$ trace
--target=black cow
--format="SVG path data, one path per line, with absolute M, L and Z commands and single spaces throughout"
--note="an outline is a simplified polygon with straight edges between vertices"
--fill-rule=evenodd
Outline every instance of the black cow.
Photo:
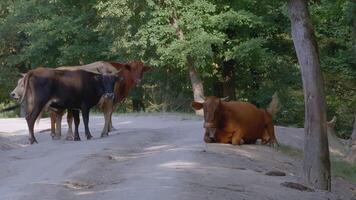
M 34 124 L 41 111 L 46 107 L 57 112 L 61 112 L 66 109 L 72 110 L 75 120 L 75 140 L 80 140 L 78 132 L 79 118 L 79 111 L 81 109 L 85 128 L 85 132 L 87 139 L 92 138 L 88 125 L 90 108 L 91 108 L 97 104 L 101 98 L 114 99 L 114 94 L 113 94 L 115 82 L 123 79 L 117 75 L 106 75 L 98 74 L 82 70 L 68 71 L 70 70 L 60 70 L 45 68 L 38 68 L 28 72 L 24 78 L 25 89 L 23 98 L 26 102 L 26 120 L 28 125 L 30 138 L 29 139 L 31 144 L 37 141 L 34 135 Z

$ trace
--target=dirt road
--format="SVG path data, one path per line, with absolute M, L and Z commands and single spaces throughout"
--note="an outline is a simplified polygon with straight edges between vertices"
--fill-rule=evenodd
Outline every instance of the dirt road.
M 78 142 L 62 140 L 52 141 L 48 131 L 39 134 L 38 131 L 49 128 L 49 120 L 44 118 L 36 128 L 36 136 L 39 143 L 34 145 L 27 145 L 27 127 L 24 119 L 0 119 L 0 200 L 18 200 L 61 199 L 65 200 L 78 199 L 92 200 L 127 199 L 139 200 L 162 199 L 190 199 L 194 200 L 203 199 L 249 199 L 254 200 L 263 199 L 280 200 L 315 199 L 351 199 L 353 188 L 338 188 L 339 181 L 334 181 L 335 189 L 333 193 L 317 191 L 301 191 L 282 186 L 283 182 L 298 182 L 298 172 L 300 168 L 300 158 L 291 157 L 276 149 L 259 145 L 245 145 L 239 146 L 212 144 L 204 144 L 202 140 L 203 131 L 201 119 L 188 115 L 157 114 L 148 116 L 130 115 L 121 115 L 113 117 L 113 125 L 118 129 L 105 138 L 99 138 L 104 121 L 102 116 L 95 116 L 90 118 L 90 129 L 95 139 L 87 141 L 84 136 L 82 124 L 80 131 L 82 141 Z M 302 144 L 301 138 L 295 135 L 288 135 L 288 129 L 280 128 L 278 135 L 281 143 L 292 143 L 296 146 Z M 280 171 L 286 173 L 286 176 L 269 176 L 265 174 L 271 171 Z M 63 122 L 63 132 L 66 133 L 66 126 Z

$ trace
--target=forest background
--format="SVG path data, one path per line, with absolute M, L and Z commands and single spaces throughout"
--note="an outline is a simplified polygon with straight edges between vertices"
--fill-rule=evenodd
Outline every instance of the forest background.
M 237 1 L 219 0 L 100 0 L 1 0 L 0 8 L 0 109 L 14 104 L 8 94 L 16 86 L 19 74 L 41 66 L 52 67 L 87 64 L 99 60 L 125 62 L 132 60 L 141 60 L 155 68 L 144 75 L 142 100 L 148 112 L 193 112 L 189 104 L 194 98 L 192 90 L 201 83 L 200 91 L 194 93 L 196 99 L 198 94 L 213 95 L 250 102 L 260 107 L 266 107 L 270 101 L 273 94 L 277 90 L 282 107 L 275 119 L 277 125 L 304 127 L 304 105 L 301 75 L 290 32 L 290 23 L 286 1 L 280 0 L 241 0 Z M 335 115 L 338 119 L 336 130 L 340 137 L 347 138 L 351 135 L 356 106 L 356 52 L 355 48 L 356 22 L 355 3 L 344 0 L 322 0 L 309 2 L 309 7 L 320 52 L 320 59 L 325 85 L 328 121 Z M 133 112 L 130 98 L 118 107 L 118 112 Z M 16 110 L 2 115 L 3 117 L 18 116 L 20 111 Z

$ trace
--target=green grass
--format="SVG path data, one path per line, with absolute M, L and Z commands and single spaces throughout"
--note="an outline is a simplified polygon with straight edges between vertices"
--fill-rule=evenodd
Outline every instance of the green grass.
M 280 144 L 278 148 L 277 149 L 283 153 L 289 156 L 293 157 L 297 157 L 302 158 L 303 154 L 303 151 L 294 147 L 288 146 L 289 145 Z
M 351 182 L 356 183 L 356 163 L 349 163 L 345 161 L 341 160 L 332 159 L 331 162 L 331 172 L 332 176 L 336 177 L 340 177 Z
M 351 182 L 356 183 L 356 163 L 350 163 L 337 158 L 331 158 L 331 173 L 333 177 L 339 177 L 343 179 L 347 180 Z M 303 151 L 299 149 L 286 145 L 281 144 L 278 148 L 278 151 L 280 151 L 288 156 L 301 158 L 303 157 Z

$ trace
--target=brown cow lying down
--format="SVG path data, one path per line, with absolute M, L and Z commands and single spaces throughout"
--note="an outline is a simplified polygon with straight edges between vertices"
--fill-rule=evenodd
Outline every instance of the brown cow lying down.
M 90 133 L 88 125 L 90 108 L 97 104 L 101 98 L 114 99 L 114 94 L 113 94 L 115 82 L 123 79 L 117 75 L 104 75 L 81 70 L 70 71 L 66 70 L 58 70 L 46 68 L 38 68 L 28 72 L 23 79 L 24 87 L 23 98 L 26 104 L 26 120 L 28 125 L 30 138 L 29 139 L 31 144 L 37 142 L 34 136 L 34 124 L 41 111 L 47 106 L 51 109 L 59 113 L 66 109 L 72 110 L 75 121 L 75 140 L 79 140 L 78 128 L 79 122 L 79 111 L 81 109 L 85 128 L 85 133 L 88 140 L 92 137 Z
M 234 145 L 240 145 L 244 143 L 255 143 L 258 139 L 262 139 L 262 144 L 266 144 L 269 143 L 273 145 L 278 145 L 274 132 L 274 128 L 272 120 L 272 116 L 278 111 L 278 98 L 275 93 L 268 109 L 262 109 L 258 108 L 252 104 L 245 102 L 233 101 L 227 102 L 223 99 L 213 96 L 206 97 L 203 103 L 193 101 L 192 106 L 196 111 L 203 108 L 204 114 L 204 124 L 205 132 L 204 141 L 207 143 L 211 143 L 215 142 L 220 143 L 230 143 Z

